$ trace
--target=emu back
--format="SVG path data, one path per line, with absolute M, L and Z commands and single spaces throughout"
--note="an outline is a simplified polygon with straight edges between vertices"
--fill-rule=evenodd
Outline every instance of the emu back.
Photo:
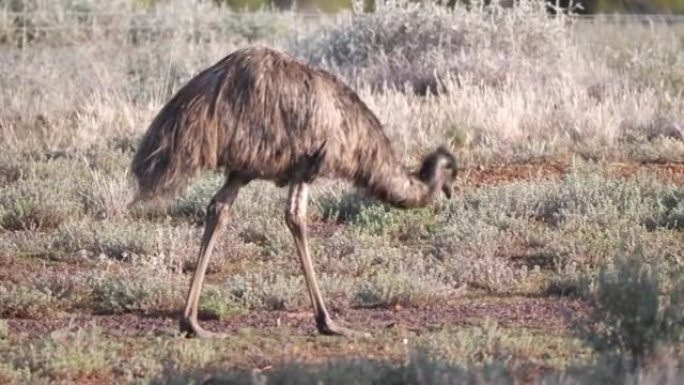
M 376 166 L 395 162 L 390 144 L 375 116 L 350 88 L 328 73 L 311 67 L 286 54 L 266 48 L 247 48 L 232 53 L 197 75 L 178 91 L 153 120 L 141 143 L 132 163 L 132 171 L 138 182 L 140 199 L 176 193 L 191 176 L 204 169 L 223 168 L 228 172 L 240 172 L 250 179 L 270 179 L 283 186 L 301 173 L 301 165 L 315 158 L 321 163 L 313 167 L 322 175 L 369 179 L 362 167 L 369 162 Z M 324 153 L 319 152 L 324 145 Z

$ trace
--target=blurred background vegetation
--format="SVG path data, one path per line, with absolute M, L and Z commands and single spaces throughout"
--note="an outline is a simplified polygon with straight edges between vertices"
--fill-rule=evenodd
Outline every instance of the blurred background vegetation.
M 577 9 L 578 13 L 590 14 L 597 13 L 643 13 L 647 14 L 654 13 L 684 13 L 684 0 L 575 0 L 571 3 L 581 5 L 581 9 Z M 216 3 L 240 10 L 254 10 L 263 7 L 273 7 L 281 9 L 319 9 L 326 12 L 333 12 L 343 9 L 352 8 L 352 0 L 212 0 Z M 557 4 L 565 8 L 569 5 L 570 0 L 548 0 L 553 5 Z M 375 0 L 363 0 L 364 10 L 373 10 Z M 447 4 L 452 5 L 456 2 L 470 3 L 470 0 L 449 0 Z M 502 5 L 508 3 L 512 4 L 515 0 L 501 0 Z M 148 3 L 152 3 L 165 0 L 142 0 Z M 486 4 L 490 0 L 485 0 Z
M 608 13 L 647 14 L 684 14 L 684 0 L 546 0 L 551 5 L 558 5 L 566 9 L 571 4 L 580 6 L 575 8 L 576 13 L 585 14 Z M 229 7 L 237 11 L 253 11 L 266 8 L 286 10 L 292 9 L 297 10 L 319 10 L 325 12 L 335 12 L 345 9 L 351 9 L 354 0 L 206 0 L 221 6 Z M 0 11 L 5 10 L 19 12 L 33 8 L 31 3 L 39 3 L 41 0 L 0 0 Z M 489 3 L 493 0 L 409 0 L 413 1 L 428 1 L 443 2 L 452 7 L 457 2 L 468 4 L 478 2 Z M 168 2 L 170 0 L 136 0 L 135 3 L 142 8 L 148 8 L 160 3 Z M 365 11 L 373 11 L 375 0 L 358 0 L 363 6 Z M 516 0 L 498 0 L 503 6 L 511 6 Z

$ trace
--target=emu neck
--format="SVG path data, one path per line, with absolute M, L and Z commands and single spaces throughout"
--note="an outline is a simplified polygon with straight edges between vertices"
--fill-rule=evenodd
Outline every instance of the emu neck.
M 363 187 L 375 197 L 393 206 L 402 208 L 419 207 L 425 206 L 434 200 L 439 191 L 439 183 L 435 180 L 422 181 L 416 173 L 409 172 L 397 159 L 389 146 L 387 151 L 371 151 L 371 159 L 361 162 L 361 166 L 357 173 L 356 184 Z

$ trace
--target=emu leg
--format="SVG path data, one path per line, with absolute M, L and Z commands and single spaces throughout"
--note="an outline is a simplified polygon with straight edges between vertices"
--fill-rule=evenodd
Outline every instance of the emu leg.
M 349 337 L 354 336 L 369 336 L 368 333 L 357 332 L 337 325 L 333 322 L 326 308 L 320 291 L 318 287 L 309 252 L 307 237 L 306 215 L 306 211 L 308 196 L 308 186 L 305 182 L 291 185 L 288 200 L 288 208 L 286 212 L 286 223 L 293 235 L 298 254 L 312 304 L 317 328 L 321 334 L 334 335 L 340 335 Z
M 214 245 L 216 239 L 221 230 L 227 222 L 230 216 L 230 209 L 238 193 L 239 189 L 243 184 L 241 180 L 229 177 L 223 187 L 215 194 L 207 208 L 207 216 L 198 259 L 196 265 L 187 297 L 184 313 L 180 321 L 180 327 L 181 331 L 202 338 L 220 337 L 220 334 L 213 333 L 206 330 L 199 326 L 198 319 L 198 304 L 201 290 L 206 270 Z

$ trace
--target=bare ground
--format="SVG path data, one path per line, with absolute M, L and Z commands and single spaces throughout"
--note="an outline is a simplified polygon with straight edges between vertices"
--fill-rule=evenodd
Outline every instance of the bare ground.
M 342 323 L 372 332 L 388 328 L 400 328 L 417 333 L 446 327 L 479 323 L 484 319 L 489 318 L 506 327 L 521 327 L 548 331 L 569 328 L 586 314 L 589 305 L 578 300 L 547 298 L 515 297 L 504 298 L 474 296 L 446 304 L 420 308 L 350 308 L 338 309 L 335 315 Z M 52 319 L 27 319 L 13 318 L 7 319 L 11 333 L 21 333 L 28 337 L 40 336 L 59 329 L 80 327 L 88 325 L 98 326 L 104 333 L 125 336 L 174 333 L 177 329 L 177 316 L 173 314 L 124 314 L 120 315 L 76 315 Z M 286 311 L 266 311 L 260 310 L 230 317 L 222 320 L 206 319 L 201 321 L 208 330 L 235 333 L 244 328 L 256 329 L 282 327 L 301 335 L 307 335 L 315 332 L 312 314 L 307 311 L 290 312 Z

